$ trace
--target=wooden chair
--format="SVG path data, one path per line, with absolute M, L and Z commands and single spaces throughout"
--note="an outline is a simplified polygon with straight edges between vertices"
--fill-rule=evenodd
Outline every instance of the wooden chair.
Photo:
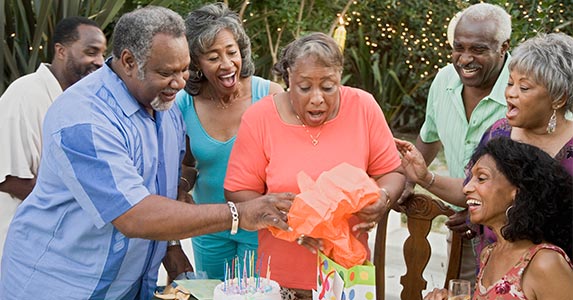
M 402 276 L 400 282 L 403 288 L 401 294 L 401 300 L 423 300 L 422 291 L 426 289 L 427 283 L 422 276 L 424 270 L 430 258 L 431 252 L 430 245 L 427 238 L 430 231 L 433 219 L 440 215 L 450 216 L 456 212 L 444 205 L 441 201 L 434 199 L 428 195 L 418 194 L 412 194 L 405 205 L 405 213 L 407 216 L 407 221 L 409 236 L 404 243 L 403 250 L 406 267 L 406 274 Z M 374 263 L 376 267 L 376 300 L 385 300 L 385 256 L 388 214 L 378 223 L 374 250 Z M 452 244 L 450 253 L 448 267 L 444 287 L 447 287 L 448 282 L 451 278 L 459 278 L 462 246 L 461 234 L 454 233 L 452 237 Z

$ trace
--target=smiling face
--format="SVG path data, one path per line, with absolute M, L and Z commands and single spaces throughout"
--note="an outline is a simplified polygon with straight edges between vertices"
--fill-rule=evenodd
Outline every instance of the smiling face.
M 468 20 L 462 18 L 458 23 L 455 30 L 452 55 L 453 64 L 462 82 L 465 86 L 474 87 L 482 89 L 493 87 L 504 64 L 504 57 L 508 47 L 508 43 L 496 41 L 495 34 L 497 29 L 495 23 L 491 22 L 479 22 Z
M 149 110 L 165 110 L 170 108 L 174 102 L 176 93 L 183 88 L 189 75 L 188 68 L 190 61 L 187 43 L 185 37 L 175 37 L 160 33 L 154 36 L 150 52 L 146 63 L 143 69 L 143 76 L 140 76 L 138 68 L 133 56 L 126 58 L 127 64 L 129 67 L 129 79 L 126 83 L 129 90 L 140 103 Z
M 239 46 L 230 30 L 224 29 L 217 34 L 211 46 L 199 58 L 199 68 L 212 86 L 217 92 L 223 95 L 228 95 L 236 92 L 238 88 L 238 82 L 242 65 L 242 60 Z
M 469 207 L 470 219 L 472 223 L 485 225 L 489 227 L 496 227 L 501 228 L 507 221 L 505 212 L 512 203 L 518 189 L 509 182 L 505 176 L 498 170 L 494 160 L 490 155 L 486 154 L 479 159 L 474 165 L 471 170 L 472 176 L 469 182 L 464 186 L 463 191 L 466 196 L 466 202 Z
M 98 27 L 82 24 L 77 27 L 79 39 L 66 45 L 56 44 L 56 51 L 64 51 L 65 55 L 63 56 L 65 68 L 64 77 L 68 87 L 99 68 L 103 65 L 104 58 L 104 54 L 106 50 L 106 39 L 102 31 Z
M 295 65 L 289 71 L 289 84 L 290 88 L 289 95 L 294 110 L 304 124 L 308 126 L 319 126 L 336 115 L 340 104 L 340 96 L 339 89 L 341 78 L 341 72 L 337 68 L 325 66 L 317 60 L 313 55 L 299 58 Z
M 545 132 L 549 120 L 553 111 L 552 106 L 553 102 L 545 86 L 536 82 L 526 75 L 514 70 L 510 74 L 507 86 L 505 91 L 505 95 L 507 102 L 507 111 L 506 116 L 511 126 L 534 131 Z

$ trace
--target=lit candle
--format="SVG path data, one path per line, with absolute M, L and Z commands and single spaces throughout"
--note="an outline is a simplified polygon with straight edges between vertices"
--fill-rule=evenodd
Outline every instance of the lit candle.
M 345 42 L 346 38 L 346 31 L 344 26 L 344 22 L 341 16 L 339 19 L 339 24 L 334 32 L 333 37 L 342 52 L 344 51 Z

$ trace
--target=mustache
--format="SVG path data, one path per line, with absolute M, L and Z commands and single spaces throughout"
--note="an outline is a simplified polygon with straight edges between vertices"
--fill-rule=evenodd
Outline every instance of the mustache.
M 459 68 L 466 69 L 475 69 L 480 68 L 480 65 L 474 64 L 475 63 L 472 63 L 468 64 L 457 64 L 455 65 Z
M 160 92 L 165 93 L 175 93 L 179 92 L 180 89 L 167 88 L 165 89 L 164 89 Z

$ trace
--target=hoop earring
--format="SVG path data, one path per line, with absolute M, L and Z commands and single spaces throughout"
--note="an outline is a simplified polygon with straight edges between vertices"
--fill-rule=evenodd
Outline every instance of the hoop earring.
M 552 116 L 551 116 L 546 129 L 547 133 L 550 134 L 554 132 L 556 128 L 557 122 L 556 114 L 556 110 L 554 109 Z
M 513 205 L 512 205 L 508 207 L 505 212 L 506 218 L 509 219 L 509 213 L 510 211 L 513 207 Z
M 193 79 L 198 81 L 202 79 L 204 75 L 201 70 L 196 70 L 198 71 L 191 71 L 193 74 Z

